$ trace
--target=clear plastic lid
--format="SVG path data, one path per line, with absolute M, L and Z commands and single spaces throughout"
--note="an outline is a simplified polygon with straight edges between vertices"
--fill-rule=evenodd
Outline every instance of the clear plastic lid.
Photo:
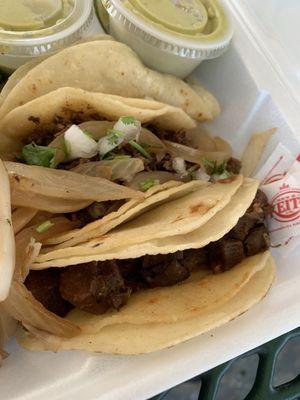
M 149 22 L 146 18 L 141 18 L 138 13 L 133 12 L 126 6 L 127 0 L 98 0 L 103 6 L 111 17 L 120 24 L 129 32 L 140 38 L 145 42 L 157 48 L 169 53 L 185 57 L 193 58 L 206 59 L 215 58 L 222 54 L 227 48 L 233 35 L 233 30 L 230 16 L 225 5 L 220 1 L 218 1 L 228 23 L 226 27 L 218 37 L 208 40 L 194 39 L 190 37 L 184 37 L 184 35 L 173 34 L 166 30 L 159 29 L 157 24 Z
M 71 11 L 66 17 L 60 20 L 52 26 L 47 28 L 28 31 L 18 31 L 0 30 L 0 49 L 2 55 L 27 57 L 37 56 L 49 52 L 57 50 L 72 43 L 83 35 L 84 32 L 88 30 L 93 20 L 93 4 L 92 0 L 74 0 Z

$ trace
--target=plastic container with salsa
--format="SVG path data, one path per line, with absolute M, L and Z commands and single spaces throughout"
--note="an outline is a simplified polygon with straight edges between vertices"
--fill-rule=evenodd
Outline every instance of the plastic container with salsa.
M 226 8 L 219 0 L 97 0 L 98 15 L 105 29 L 118 40 L 127 44 L 137 52 L 145 64 L 154 69 L 182 77 L 188 76 L 203 60 L 219 57 L 227 48 L 233 35 L 232 24 Z
M 83 37 L 90 36 L 101 31 L 100 25 L 95 16 L 92 0 L 0 0 L 0 69 L 9 72 L 35 57 L 48 54 L 56 51 L 75 42 Z M 98 26 L 98 30 L 94 28 Z

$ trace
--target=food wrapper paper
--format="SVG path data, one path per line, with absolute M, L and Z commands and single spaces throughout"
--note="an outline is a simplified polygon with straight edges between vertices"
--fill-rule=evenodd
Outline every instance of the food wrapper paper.
M 279 143 L 272 154 L 266 161 L 262 167 L 257 173 L 255 177 L 262 181 L 261 188 L 267 196 L 269 201 L 273 208 L 271 215 L 269 217 L 269 228 L 272 246 L 284 249 L 284 254 L 286 255 L 292 252 L 300 243 L 300 154 L 294 157 L 288 149 L 281 143 Z

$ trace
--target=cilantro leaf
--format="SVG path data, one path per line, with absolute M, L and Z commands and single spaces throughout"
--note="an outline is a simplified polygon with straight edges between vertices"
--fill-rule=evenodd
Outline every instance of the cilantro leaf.
M 152 158 L 150 154 L 139 144 L 134 140 L 130 140 L 129 143 L 129 144 L 142 154 L 143 156 L 149 160 L 153 159 Z
M 88 136 L 88 137 L 93 138 L 93 137 L 92 133 L 86 130 L 83 130 L 83 133 Z
M 56 168 L 55 161 L 57 150 L 56 148 L 45 146 L 39 146 L 34 143 L 23 146 L 21 153 L 22 159 L 27 163 L 25 164 L 41 166 L 51 168 Z
M 38 226 L 36 228 L 36 232 L 39 233 L 43 233 L 49 229 L 53 226 L 54 226 L 54 223 L 49 220 L 45 221 Z
M 158 184 L 159 184 L 159 180 L 153 178 L 149 178 L 142 181 L 139 184 L 139 186 L 142 191 L 146 191 L 152 187 Z
M 227 161 L 223 161 L 219 166 L 216 160 L 211 160 L 205 157 L 203 157 L 203 161 L 207 174 L 212 175 L 221 175 L 225 173 L 228 173 L 227 168 Z
M 126 125 L 132 124 L 136 126 L 138 125 L 138 123 L 136 119 L 132 116 L 123 116 L 125 117 L 121 117 L 121 121 Z

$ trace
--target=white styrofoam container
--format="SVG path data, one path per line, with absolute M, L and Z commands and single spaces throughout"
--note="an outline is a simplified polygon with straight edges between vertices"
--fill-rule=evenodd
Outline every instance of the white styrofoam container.
M 151 354 L 138 356 L 119 356 L 72 351 L 55 354 L 47 352 L 28 352 L 18 347 L 15 342 L 10 343 L 8 350 L 12 353 L 0 371 L 0 400 L 97 400 L 135 400 L 148 398 L 280 335 L 300 325 L 300 269 L 298 265 L 298 257 L 300 253 L 284 258 L 275 252 L 277 264 L 277 279 L 269 295 L 259 304 L 242 316 L 222 327 L 175 347 Z M 235 37 L 230 51 L 218 59 L 203 63 L 195 73 L 220 100 L 223 114 L 209 127 L 212 131 L 230 140 L 239 155 L 252 132 L 275 126 L 279 129 L 268 146 L 265 158 L 280 140 L 295 154 L 300 151 L 300 105 L 293 90 L 288 90 L 292 83 L 292 78 L 284 73 L 274 54 L 271 63 L 268 54 L 268 40 L 260 31 L 257 21 L 252 18 L 246 6 L 241 9 L 239 0 L 228 0 L 235 22 Z

